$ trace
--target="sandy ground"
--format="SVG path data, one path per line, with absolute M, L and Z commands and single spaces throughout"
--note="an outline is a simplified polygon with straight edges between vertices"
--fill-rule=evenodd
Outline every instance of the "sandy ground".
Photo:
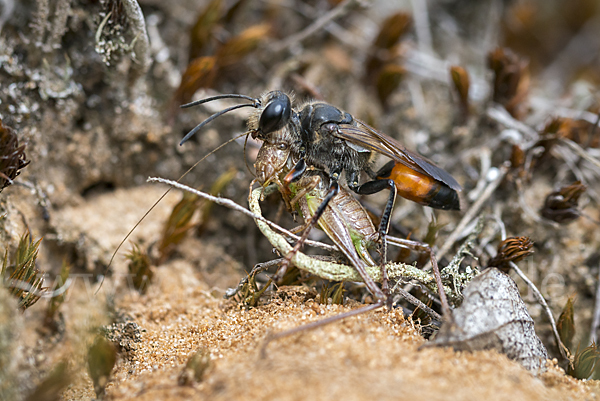
M 564 371 L 549 360 L 547 372 L 536 378 L 518 364 L 495 352 L 455 352 L 449 349 L 427 348 L 427 342 L 419 334 L 419 326 L 403 316 L 399 310 L 392 311 L 378 310 L 307 332 L 303 332 L 269 343 L 263 357 L 260 352 L 268 333 L 278 332 L 361 306 L 355 302 L 345 306 L 333 305 L 325 306 L 315 302 L 314 293 L 301 287 L 284 287 L 275 293 L 267 294 L 264 304 L 248 311 L 233 301 L 221 299 L 220 291 L 199 280 L 189 263 L 178 261 L 159 269 L 155 285 L 143 297 L 134 292 L 122 297 L 117 308 L 141 328 L 141 341 L 133 343 L 130 351 L 121 355 L 107 389 L 107 400 L 182 400 L 186 399 L 253 400 L 347 399 L 352 400 L 380 399 L 443 400 L 448 398 L 466 400 L 593 400 L 600 394 L 600 384 L 594 381 L 584 382 L 565 376 Z M 178 384 L 187 359 L 199 349 L 210 352 L 210 364 L 199 383 Z M 64 399 L 91 399 L 95 397 L 90 379 L 83 373 L 78 383 L 65 392 Z

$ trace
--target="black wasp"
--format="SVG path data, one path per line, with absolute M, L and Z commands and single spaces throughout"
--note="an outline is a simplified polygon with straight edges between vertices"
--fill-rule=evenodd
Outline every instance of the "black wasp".
M 182 144 L 209 122 L 230 111 L 243 107 L 252 107 L 256 109 L 247 122 L 249 131 L 253 138 L 270 143 L 277 139 L 280 146 L 291 146 L 291 153 L 300 158 L 290 175 L 290 180 L 298 179 L 309 166 L 326 170 L 330 178 L 331 192 L 337 193 L 339 176 L 345 172 L 348 188 L 359 194 L 372 194 L 387 188 L 392 189 L 383 219 L 389 218 L 396 194 L 423 205 L 445 210 L 460 210 L 458 192 L 462 188 L 451 175 L 426 158 L 407 149 L 393 138 L 381 133 L 344 111 L 324 102 L 309 102 L 298 111 L 294 110 L 289 96 L 281 91 L 271 91 L 257 98 L 236 94 L 225 94 L 196 101 L 182 106 L 189 107 L 224 98 L 240 98 L 251 102 L 230 107 L 211 116 L 193 129 L 181 140 Z M 371 161 L 377 152 L 393 159 L 377 172 L 371 170 Z M 365 172 L 372 180 L 359 185 L 360 172 Z M 272 134 L 284 129 L 283 141 L 281 136 Z

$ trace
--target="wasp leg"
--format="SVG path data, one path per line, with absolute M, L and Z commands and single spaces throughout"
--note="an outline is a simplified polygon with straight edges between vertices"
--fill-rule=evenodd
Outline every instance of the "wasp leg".
M 387 237 L 390 225 L 391 215 L 397 195 L 396 186 L 393 180 L 373 180 L 358 186 L 352 185 L 356 181 L 350 182 L 348 183 L 355 187 L 351 187 L 351 189 L 358 194 L 367 195 L 376 193 L 388 188 L 390 189 L 390 194 L 382 215 L 379 227 L 379 235 L 381 243 L 381 262 L 380 260 L 382 275 L 382 288 L 385 294 L 388 299 L 389 307 L 391 307 L 391 301 L 389 285 L 389 281 L 385 267 L 387 260 Z
M 286 175 L 284 179 L 285 187 L 288 187 L 291 182 L 294 182 L 300 179 L 302 175 L 306 172 L 307 168 L 304 158 L 301 158 L 296 164 L 292 170 L 291 169 L 287 175 Z

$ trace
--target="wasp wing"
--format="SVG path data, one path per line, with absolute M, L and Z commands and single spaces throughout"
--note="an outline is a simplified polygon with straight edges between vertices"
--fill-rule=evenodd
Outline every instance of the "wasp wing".
M 428 159 L 407 149 L 396 140 L 388 136 L 377 131 L 361 121 L 355 120 L 357 125 L 345 124 L 338 124 L 339 129 L 334 134 L 334 135 L 351 143 L 371 150 L 382 154 L 419 172 L 427 175 L 447 185 L 458 192 L 462 189 L 456 180 L 447 172 Z

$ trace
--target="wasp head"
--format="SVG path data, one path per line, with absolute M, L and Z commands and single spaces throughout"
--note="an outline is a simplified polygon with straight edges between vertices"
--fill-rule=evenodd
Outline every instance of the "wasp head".
M 268 141 L 272 134 L 288 126 L 292 121 L 294 114 L 292 107 L 292 102 L 289 96 L 281 91 L 271 91 L 261 96 L 259 100 L 260 105 L 256 111 L 250 117 L 248 121 L 248 128 L 251 133 L 253 138 L 265 141 Z

